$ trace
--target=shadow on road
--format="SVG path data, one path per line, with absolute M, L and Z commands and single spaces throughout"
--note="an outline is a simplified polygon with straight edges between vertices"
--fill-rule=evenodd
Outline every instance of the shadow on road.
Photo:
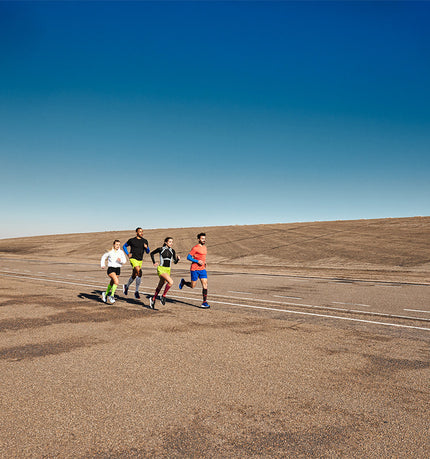
M 103 292 L 102 290 L 94 290 L 90 293 L 78 293 L 77 298 L 89 300 L 104 304 L 102 300 L 101 296 Z M 135 306 L 142 307 L 149 309 L 149 304 L 147 305 L 141 300 L 136 299 L 132 298 L 121 297 L 115 296 L 116 301 L 115 304 L 119 304 L 124 303 Z M 105 303 L 108 304 L 110 303 Z
M 175 299 L 170 298 L 166 298 L 166 306 L 169 304 L 181 305 L 190 306 L 199 309 L 201 309 L 199 305 L 197 305 L 187 302 Z M 157 299 L 156 305 L 162 304 L 161 303 L 161 302 Z M 152 296 L 148 295 L 147 297 L 148 299 Z
M 127 303 L 125 304 L 140 307 L 153 310 L 149 306 L 149 300 L 153 295 L 140 295 L 148 300 L 148 304 L 146 304 L 140 299 L 130 298 L 122 296 L 120 297 L 115 296 L 116 302 L 115 304 Z M 99 303 L 104 304 L 101 298 L 103 290 L 94 290 L 90 293 L 82 292 L 77 295 L 78 298 L 93 301 Z M 166 298 L 166 306 L 170 304 L 189 306 L 199 309 L 201 309 L 199 305 L 194 304 L 176 299 Z M 158 310 L 157 306 L 161 305 L 161 302 L 157 299 L 155 310 Z

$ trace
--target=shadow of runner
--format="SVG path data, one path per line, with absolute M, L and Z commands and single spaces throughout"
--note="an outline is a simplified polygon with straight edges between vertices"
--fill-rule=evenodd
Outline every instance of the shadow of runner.
M 120 299 L 118 300 L 128 303 L 126 304 L 136 305 L 134 306 L 144 307 L 148 309 L 153 310 L 149 307 L 149 303 L 147 306 L 141 299 L 130 298 L 123 296 L 117 298 Z
M 166 306 L 168 303 L 175 304 L 189 306 L 191 306 L 198 309 L 204 309 L 197 305 L 187 302 L 170 298 L 167 297 L 166 300 Z M 152 297 L 152 295 L 148 295 L 146 296 L 148 299 Z M 160 300 L 157 297 L 157 302 L 161 304 Z
M 145 308 L 151 310 L 153 309 L 149 307 L 149 299 L 153 295 L 141 295 L 148 299 L 148 304 L 146 304 L 140 299 L 130 298 L 122 296 L 115 296 L 116 301 L 114 304 L 125 302 L 127 305 L 131 305 Z M 100 303 L 104 305 L 109 305 L 103 302 L 101 297 L 103 290 L 94 290 L 90 293 L 80 293 L 76 296 L 80 299 L 84 299 L 94 301 Z M 193 307 L 198 309 L 202 309 L 199 305 L 175 299 L 170 298 L 166 298 L 166 306 L 168 303 Z M 161 302 L 157 299 L 156 305 Z M 159 309 L 156 306 L 155 310 Z
M 80 293 L 76 296 L 81 299 L 85 299 L 95 301 L 100 302 L 104 304 L 101 298 L 102 292 L 102 291 L 95 290 L 90 293 Z
M 80 293 L 76 296 L 81 299 L 85 299 L 102 303 L 103 305 L 114 306 L 111 304 L 102 302 L 102 294 L 104 290 L 94 290 L 90 293 Z M 124 302 L 130 305 L 142 307 L 152 310 L 149 306 L 144 304 L 143 301 L 133 298 L 129 298 L 115 295 L 115 301 L 114 305 L 119 305 L 118 302 L 120 303 Z

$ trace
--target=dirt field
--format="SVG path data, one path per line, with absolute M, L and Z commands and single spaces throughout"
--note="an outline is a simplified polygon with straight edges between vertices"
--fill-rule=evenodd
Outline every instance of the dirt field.
M 99 258 L 117 236 L 125 243 L 134 231 L 54 236 L 0 240 L 0 404 L 0 458 L 279 457 L 429 457 L 430 332 L 430 216 L 421 218 L 207 228 L 210 310 L 200 310 L 201 289 L 179 291 L 175 284 L 166 305 L 149 310 L 147 294 L 152 294 L 158 279 L 148 258 L 145 262 L 140 301 L 118 289 L 117 302 L 112 306 L 101 303 L 100 296 L 107 284 L 106 273 L 99 268 Z M 174 236 L 176 249 L 185 258 L 200 228 L 144 231 L 152 249 L 160 245 L 165 236 Z M 181 263 L 171 271 L 176 281 L 187 274 L 187 263 Z M 125 267 L 120 278 L 125 282 L 131 271 Z

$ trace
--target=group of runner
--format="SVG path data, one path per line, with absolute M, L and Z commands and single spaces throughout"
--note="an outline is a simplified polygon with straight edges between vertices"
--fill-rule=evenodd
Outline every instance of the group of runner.
M 173 237 L 166 237 L 162 246 L 150 252 L 148 241 L 143 236 L 143 229 L 139 227 L 136 230 L 136 236 L 130 239 L 123 245 L 121 250 L 120 241 L 116 239 L 113 243 L 112 249 L 104 254 L 101 259 L 101 268 L 106 269 L 107 260 L 107 272 L 110 282 L 105 292 L 102 293 L 102 302 L 115 303 L 115 292 L 119 284 L 120 267 L 127 262 L 127 256 L 133 270 L 127 284 L 123 284 L 123 293 L 127 296 L 131 284 L 136 280 L 134 297 L 140 300 L 139 288 L 141 284 L 143 256 L 149 253 L 153 264 L 157 269 L 159 281 L 154 294 L 150 299 L 149 307 L 154 309 L 158 296 L 164 306 L 167 293 L 173 285 L 173 281 L 171 277 L 171 269 L 172 263 L 176 264 L 181 260 L 173 248 Z M 200 307 L 207 308 L 211 306 L 207 303 L 208 287 L 206 264 L 206 257 L 207 253 L 205 232 L 197 235 L 198 242 L 190 251 L 187 258 L 191 263 L 190 271 L 191 275 L 191 281 L 180 280 L 179 287 L 182 291 L 184 286 L 194 289 L 199 278 L 201 280 L 203 301 Z M 160 298 L 159 295 L 165 284 L 164 290 Z M 159 261 L 154 260 L 158 253 Z

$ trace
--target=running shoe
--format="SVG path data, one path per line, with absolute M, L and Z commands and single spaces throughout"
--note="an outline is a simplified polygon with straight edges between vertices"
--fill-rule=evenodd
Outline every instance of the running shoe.
M 115 299 L 114 296 L 109 296 L 109 303 L 111 304 L 115 303 Z
M 210 306 L 206 301 L 202 303 L 201 308 L 210 308 Z
M 181 291 L 185 283 L 185 280 L 182 278 L 179 284 L 179 288 Z
M 166 297 L 162 296 L 161 295 L 160 300 L 161 304 L 164 305 L 165 305 L 166 301 Z
M 102 295 L 102 300 L 105 304 L 106 302 L 106 292 L 103 292 Z
M 136 299 L 140 299 L 140 295 L 138 291 L 136 291 L 134 296 L 135 296 Z
M 152 298 L 150 298 L 149 303 L 149 305 L 151 309 L 155 309 L 155 300 Z
M 128 293 L 128 287 L 125 283 L 123 286 L 123 291 L 124 295 L 127 295 Z

